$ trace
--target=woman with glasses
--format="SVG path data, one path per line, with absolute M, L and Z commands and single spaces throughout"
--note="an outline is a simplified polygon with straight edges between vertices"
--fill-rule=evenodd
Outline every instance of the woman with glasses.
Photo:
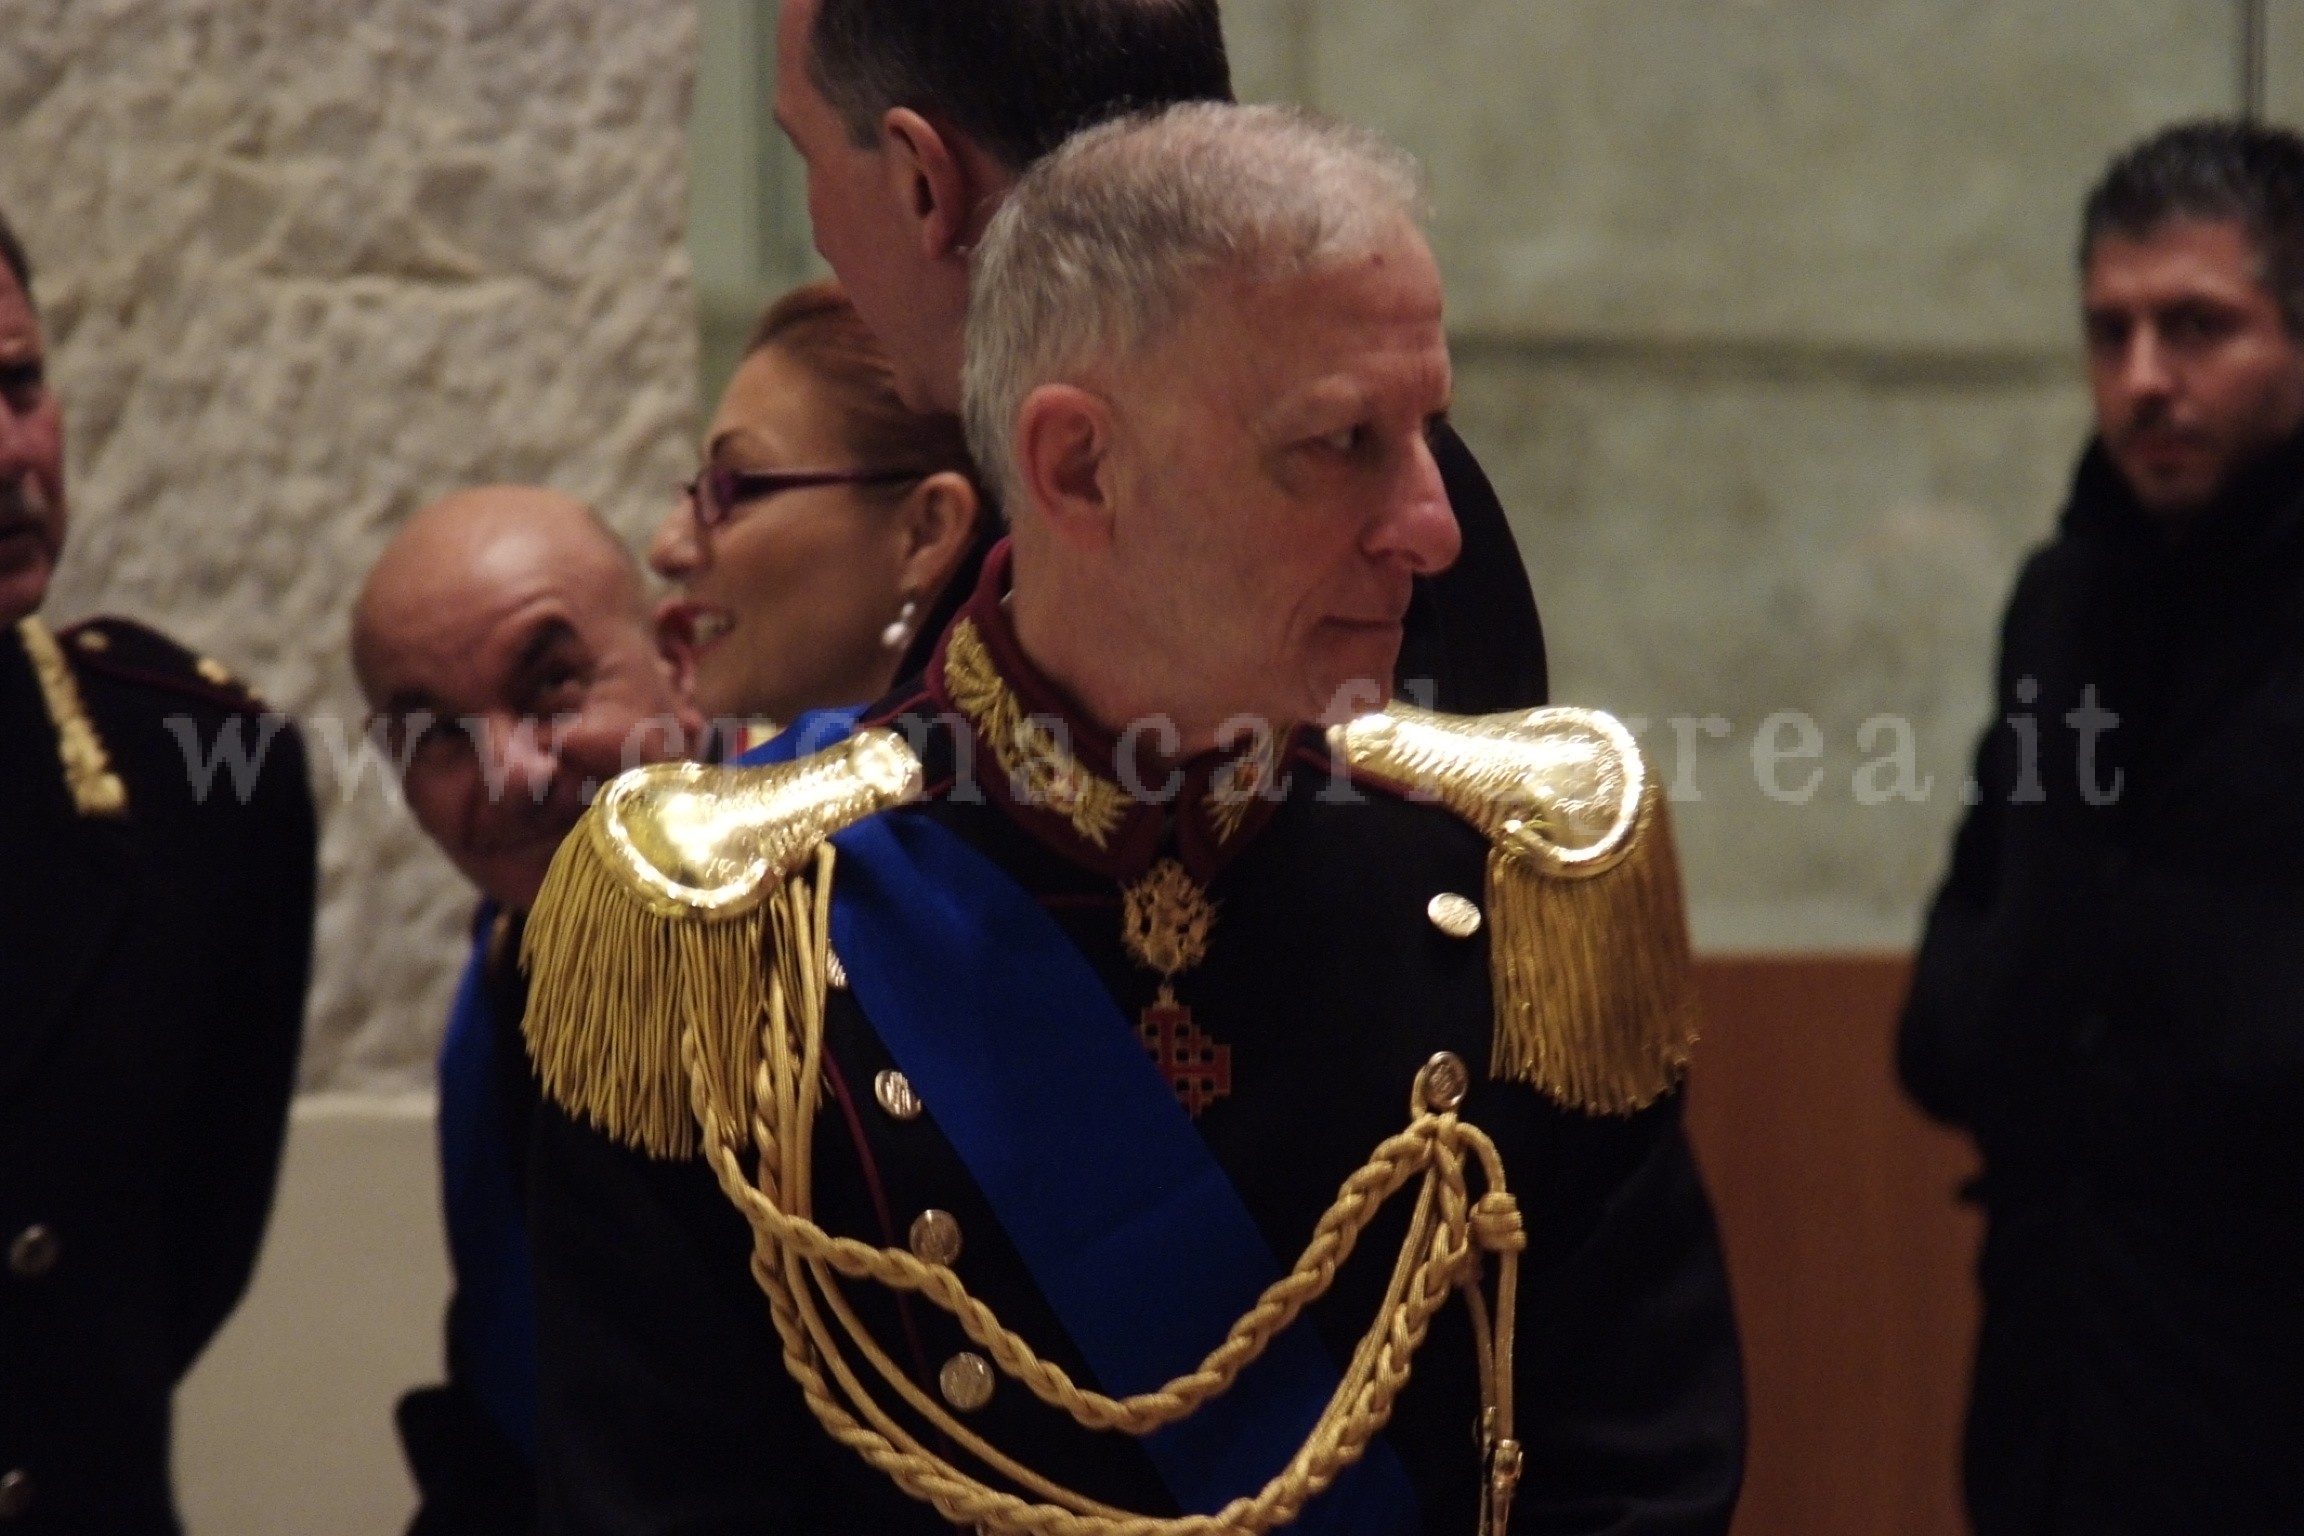
M 651 541 L 649 564 L 681 591 L 658 610 L 659 637 L 702 713 L 715 720 L 762 719 L 785 723 L 804 710 L 869 702 L 918 669 L 951 611 L 970 588 L 995 524 L 955 417 L 914 413 L 899 400 L 885 355 L 838 286 L 826 281 L 787 293 L 763 315 L 712 419 L 699 473 Z

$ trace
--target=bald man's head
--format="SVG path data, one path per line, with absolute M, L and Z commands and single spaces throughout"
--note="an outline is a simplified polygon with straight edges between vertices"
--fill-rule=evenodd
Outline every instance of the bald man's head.
M 514 910 L 532 901 L 558 843 L 602 783 L 632 765 L 679 755 L 701 730 L 655 647 L 641 579 L 629 553 L 591 509 L 559 492 L 504 485 L 460 492 L 417 513 L 373 566 L 355 606 L 352 642 L 355 669 L 419 824 L 484 892 Z

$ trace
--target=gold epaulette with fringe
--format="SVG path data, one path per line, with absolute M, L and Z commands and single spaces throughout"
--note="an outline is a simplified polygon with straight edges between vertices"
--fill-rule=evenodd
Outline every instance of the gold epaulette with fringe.
M 680 1041 L 690 1027 L 728 1103 L 746 1102 L 759 1052 L 759 1018 L 766 992 L 766 898 L 835 831 L 918 796 L 922 782 L 919 761 L 899 736 L 876 728 L 791 764 L 757 767 L 664 764 L 633 770 L 612 781 L 557 852 L 526 926 L 521 956 L 532 978 L 523 1031 L 544 1091 L 553 1101 L 621 1142 L 663 1159 L 692 1157 L 700 1147 Z
M 1490 1075 L 1529 1083 L 1562 1105 L 1593 1114 L 1629 1114 L 1667 1093 L 1684 1074 L 1698 1026 L 1683 897 L 1666 808 L 1629 731 L 1606 713 L 1551 707 L 1464 719 L 1396 705 L 1331 728 L 1331 742 L 1354 769 L 1408 792 L 1427 794 L 1488 836 L 1487 891 L 1496 1018 Z

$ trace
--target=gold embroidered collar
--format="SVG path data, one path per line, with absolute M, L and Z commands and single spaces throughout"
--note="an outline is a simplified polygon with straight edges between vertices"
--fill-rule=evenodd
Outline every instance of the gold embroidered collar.
M 1120 744 L 1110 732 L 1084 720 L 1045 682 L 1018 649 L 999 599 L 1006 586 L 1007 560 L 1004 547 L 987 558 L 984 582 L 948 632 L 927 673 L 931 695 L 966 719 L 978 750 L 961 758 L 985 793 L 1055 851 L 1124 882 L 1140 877 L 1168 850 L 1203 884 L 1253 838 L 1284 792 L 1279 763 L 1289 744 L 1266 733 L 1233 752 L 1209 752 L 1180 765 L 1143 764 L 1137 786 L 1119 770 Z
M 104 744 L 86 710 L 76 679 L 61 647 L 36 613 L 18 621 L 17 632 L 35 673 L 56 738 L 63 779 L 78 814 L 85 818 L 122 819 L 128 814 L 128 794 L 123 780 L 114 772 Z

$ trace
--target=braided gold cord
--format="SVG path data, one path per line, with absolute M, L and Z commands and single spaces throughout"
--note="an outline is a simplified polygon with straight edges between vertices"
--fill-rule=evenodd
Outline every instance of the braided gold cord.
M 1363 1452 L 1385 1424 L 1436 1312 L 1458 1291 L 1471 1303 L 1490 1441 L 1510 1444 L 1513 1295 L 1523 1234 L 1494 1143 L 1474 1124 L 1415 1105 L 1408 1129 L 1387 1139 L 1344 1183 L 1291 1271 L 1272 1284 L 1196 1369 L 1151 1392 L 1116 1399 L 1081 1386 L 1003 1325 L 949 1267 L 828 1233 L 812 1221 L 812 1134 L 820 1097 L 833 851 L 825 845 L 813 869 L 778 889 L 767 904 L 768 992 L 750 1106 L 726 1105 L 697 1037 L 715 1024 L 684 1001 L 683 1060 L 709 1166 L 755 1233 L 751 1269 L 768 1300 L 787 1369 L 828 1434 L 950 1521 L 1005 1536 L 1259 1536 L 1287 1524 Z M 843 1279 L 919 1295 L 950 1314 L 1005 1375 L 1085 1427 L 1140 1436 L 1181 1419 L 1224 1391 L 1331 1283 L 1369 1223 L 1390 1197 L 1420 1178 L 1416 1206 L 1381 1308 L 1303 1447 L 1263 1489 L 1214 1513 L 1161 1518 L 1115 1509 L 1043 1477 L 986 1443 L 922 1388 L 870 1337 L 840 1288 Z M 877 1399 L 849 1356 L 851 1350 L 927 1428 L 1024 1493 L 993 1486 L 940 1456 Z M 1485 1254 L 1500 1259 L 1494 1326 L 1479 1295 Z M 1475 1201 L 1465 1185 L 1466 1161 L 1477 1163 L 1486 1191 Z M 747 1139 L 758 1164 L 744 1170 Z

